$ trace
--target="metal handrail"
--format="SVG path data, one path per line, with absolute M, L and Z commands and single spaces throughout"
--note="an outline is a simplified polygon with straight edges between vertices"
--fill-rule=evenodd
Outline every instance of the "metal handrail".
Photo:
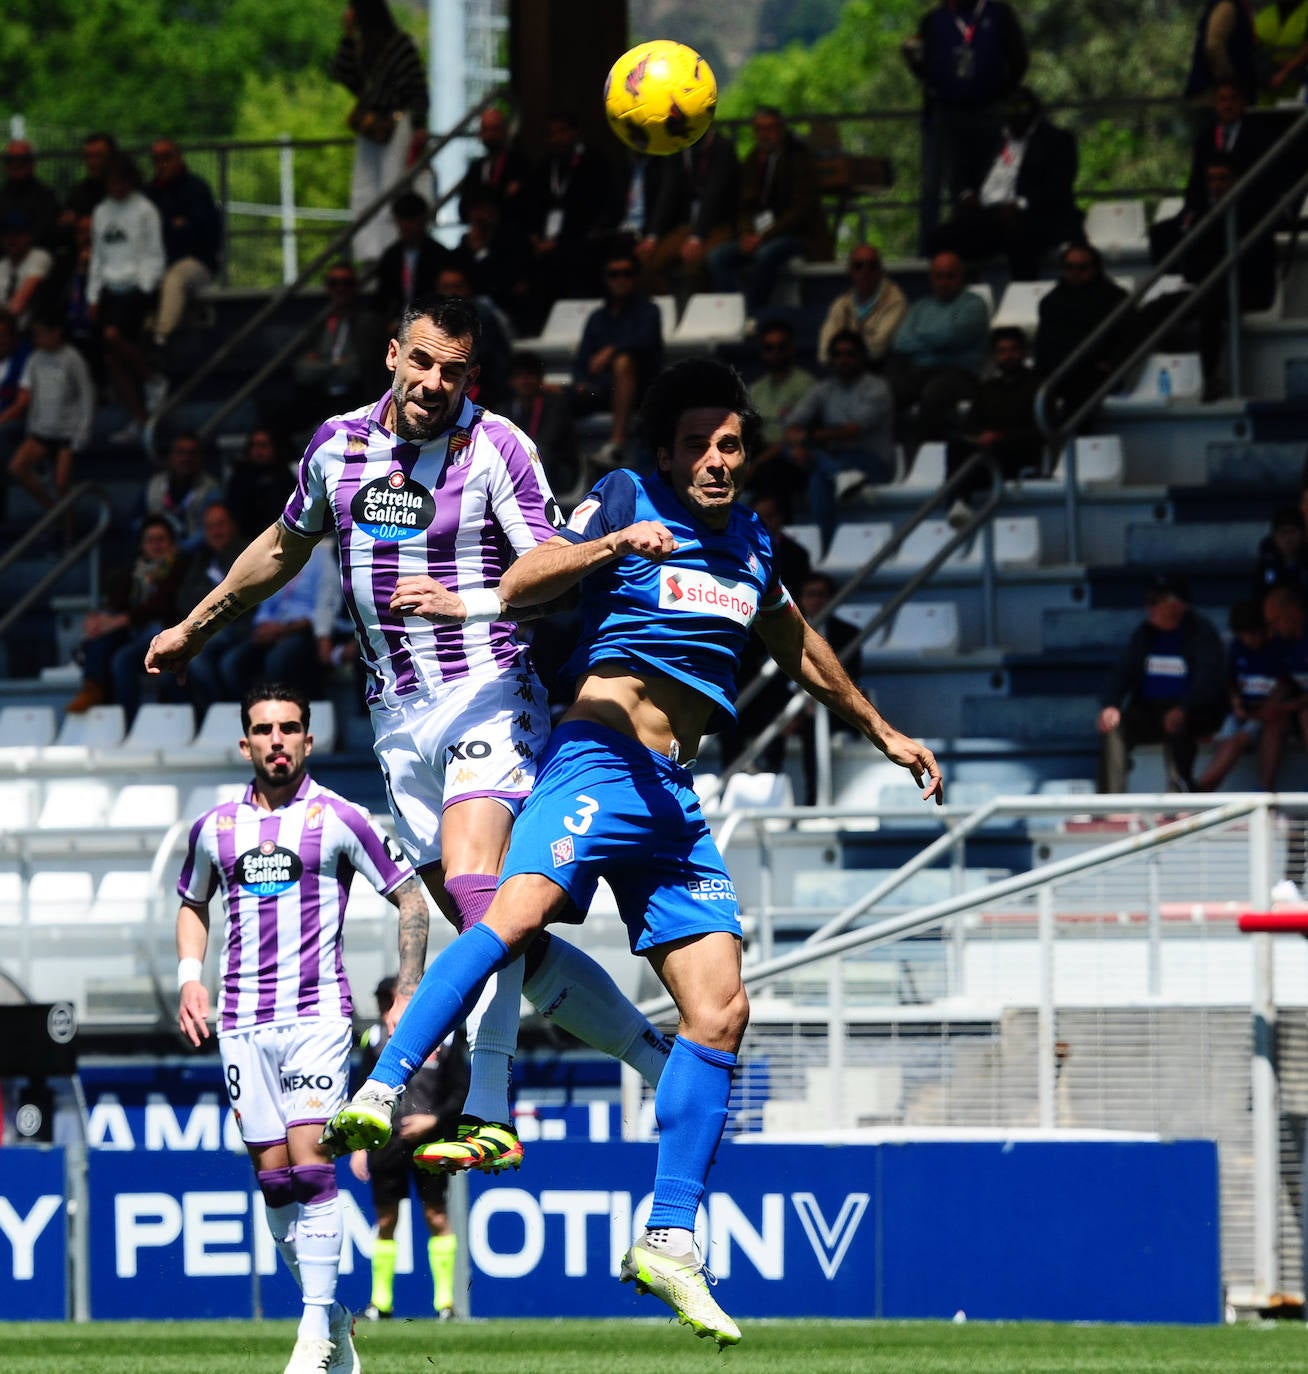
M 228 337 L 201 366 L 170 394 L 155 418 L 156 425 L 213 374 L 224 362 L 312 279 L 352 240 L 357 231 L 390 204 L 397 194 L 409 188 L 426 170 L 431 161 L 448 145 L 469 132 L 473 121 L 500 97 L 497 89 L 471 107 L 453 128 L 439 135 L 430 134 L 413 164 L 393 183 L 376 196 L 350 223 L 333 236 L 321 251 L 285 285 Z M 211 433 L 215 423 L 211 418 L 204 426 L 204 434 Z M 233 408 L 230 401 L 222 413 L 224 417 Z M 244 395 L 252 389 L 247 385 Z
M 898 527 L 884 545 L 875 551 L 835 594 L 811 624 L 820 630 L 830 616 L 900 549 L 910 534 L 967 482 L 968 478 L 981 467 L 989 468 L 992 483 L 985 501 L 973 514 L 969 522 L 960 527 L 862 628 L 837 656 L 844 667 L 856 661 L 866 640 L 892 621 L 902 607 L 983 524 L 989 535 L 989 521 L 1002 496 L 1002 474 L 992 455 L 978 449 Z M 723 788 L 731 777 L 749 767 L 803 710 L 810 697 L 797 683 L 790 684 L 790 700 L 775 720 L 746 746 L 719 778 Z M 768 659 L 758 676 L 737 696 L 737 710 L 751 703 L 781 671 L 775 660 Z M 987 539 L 985 554 L 988 595 L 993 595 L 993 544 Z M 993 619 L 993 608 L 987 607 L 987 620 Z
M 91 530 L 80 536 L 57 557 L 54 566 L 21 594 L 0 616 L 0 636 L 84 555 L 97 546 L 113 516 L 108 494 L 99 483 L 85 482 L 72 488 L 0 554 L 0 575 L 16 563 L 28 547 L 78 507 L 84 498 L 95 498 L 100 511 Z M 91 556 L 90 593 L 93 601 L 98 597 L 98 558 Z

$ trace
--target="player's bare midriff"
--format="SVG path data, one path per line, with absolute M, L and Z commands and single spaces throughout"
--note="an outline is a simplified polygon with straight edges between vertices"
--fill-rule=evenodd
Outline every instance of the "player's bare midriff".
M 597 664 L 580 682 L 575 700 L 562 720 L 588 720 L 608 727 L 633 738 L 657 753 L 676 758 L 684 764 L 695 758 L 704 729 L 714 708 L 710 700 L 689 686 L 669 678 L 633 675 L 621 664 Z

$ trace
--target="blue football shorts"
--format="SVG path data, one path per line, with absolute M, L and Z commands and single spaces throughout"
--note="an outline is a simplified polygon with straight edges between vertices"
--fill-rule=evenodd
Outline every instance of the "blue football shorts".
M 520 873 L 544 874 L 566 892 L 577 912 L 564 920 L 582 921 L 602 877 L 611 886 L 634 954 L 686 937 L 720 931 L 742 936 L 736 893 L 691 784 L 690 771 L 615 730 L 589 721 L 569 721 L 556 728 L 541 759 L 535 785 L 515 823 L 500 882 Z

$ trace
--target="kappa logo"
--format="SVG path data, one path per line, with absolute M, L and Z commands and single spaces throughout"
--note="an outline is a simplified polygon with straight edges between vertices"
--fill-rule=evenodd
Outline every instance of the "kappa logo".
M 216 831 L 225 832 L 234 830 L 236 823 L 234 817 L 227 815 L 220 815 L 215 822 Z
M 558 868 L 574 861 L 575 854 L 573 840 L 569 835 L 551 842 L 551 852 L 553 860 L 553 867 Z
M 828 1224 L 813 1193 L 797 1193 L 792 1195 L 792 1201 L 810 1243 L 826 1278 L 832 1280 L 838 1271 L 869 1203 L 870 1193 L 848 1193 L 834 1223 Z

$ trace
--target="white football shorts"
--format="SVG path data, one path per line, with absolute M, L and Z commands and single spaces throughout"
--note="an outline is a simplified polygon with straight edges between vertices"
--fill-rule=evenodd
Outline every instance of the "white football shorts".
M 347 1017 L 312 1017 L 296 1022 L 261 1025 L 242 1030 L 224 1031 L 218 1037 L 226 1091 L 246 1146 L 265 1146 L 284 1140 L 291 1125 L 325 1123 L 342 1106 L 348 1095 L 352 1024 Z
M 550 722 L 545 690 L 532 672 L 518 671 L 496 678 L 443 685 L 438 696 L 414 695 L 395 706 L 373 705 L 374 749 L 386 781 L 389 801 L 400 845 L 416 868 L 432 867 L 441 857 L 441 817 L 445 806 L 483 796 L 499 802 L 515 817 L 535 780 L 536 764 L 549 736 Z

